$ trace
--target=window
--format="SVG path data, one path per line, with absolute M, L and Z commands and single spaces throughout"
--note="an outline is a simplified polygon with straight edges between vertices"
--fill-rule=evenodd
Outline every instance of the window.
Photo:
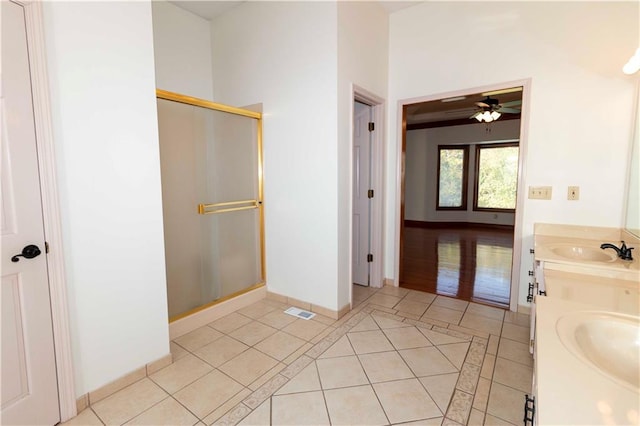
M 517 183 L 519 149 L 518 144 L 504 144 L 476 145 L 475 191 L 474 210 L 506 211 L 511 212 L 515 211 Z
M 439 146 L 438 169 L 437 210 L 466 210 L 467 202 L 466 198 L 468 174 L 467 175 L 468 163 L 468 146 Z

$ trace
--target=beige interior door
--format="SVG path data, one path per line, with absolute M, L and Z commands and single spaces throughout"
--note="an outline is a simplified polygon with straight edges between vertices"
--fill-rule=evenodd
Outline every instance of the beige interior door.
M 54 425 L 60 421 L 51 314 L 36 145 L 24 12 L 21 5 L 4 0 L 0 5 L 2 20 L 2 86 L 0 96 L 2 179 L 1 209 L 2 253 L 1 302 L 2 337 L 1 362 L 1 403 L 0 424 Z
M 369 285 L 370 277 L 370 263 L 369 258 L 371 243 L 371 199 L 368 192 L 371 188 L 371 133 L 369 129 L 369 122 L 371 122 L 372 110 L 371 106 L 355 101 L 354 106 L 353 169 L 353 207 L 352 226 L 353 238 L 352 265 L 353 283 L 364 285 Z

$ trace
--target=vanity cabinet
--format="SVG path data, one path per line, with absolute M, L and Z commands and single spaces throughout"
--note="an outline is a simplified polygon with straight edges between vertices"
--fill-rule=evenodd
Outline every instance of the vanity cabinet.
M 535 356 L 534 346 L 536 326 L 536 305 L 537 297 L 542 296 L 546 296 L 546 289 L 544 273 L 544 261 L 536 259 L 534 255 L 532 269 L 529 275 L 533 277 L 530 283 L 529 302 L 531 303 L 530 312 L 530 329 L 529 352 Z M 531 253 L 535 253 L 535 251 L 531 249 Z
M 592 305 L 574 302 L 552 297 L 539 297 L 538 302 L 537 326 L 534 365 L 534 380 L 532 393 L 535 397 L 535 410 L 533 421 L 525 425 L 618 425 L 639 424 L 638 411 L 639 392 L 613 378 L 586 357 L 576 355 L 576 346 L 566 339 L 569 335 L 566 330 L 574 329 L 580 322 L 579 318 L 589 318 L 595 309 Z M 558 324 L 565 323 L 564 332 L 558 332 Z M 616 350 L 615 346 L 611 346 L 611 350 Z
M 639 246 L 638 240 L 622 234 L 621 229 L 545 224 L 535 224 L 534 229 L 534 253 L 531 273 L 532 285 L 529 292 L 531 304 L 531 327 L 530 350 L 534 358 L 532 388 L 529 401 L 525 401 L 525 425 L 550 424 L 624 424 L 630 421 L 629 413 L 637 413 L 638 393 L 618 384 L 572 354 L 561 341 L 556 329 L 559 320 L 571 312 L 597 311 L 614 312 L 636 316 L 640 315 L 640 271 L 638 259 L 630 262 L 613 257 L 609 259 L 600 256 L 602 243 L 626 240 L 628 246 Z M 631 422 L 637 424 L 637 416 Z

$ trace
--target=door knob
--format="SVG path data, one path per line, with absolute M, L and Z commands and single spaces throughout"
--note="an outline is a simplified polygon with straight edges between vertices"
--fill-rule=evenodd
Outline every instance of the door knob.
M 41 251 L 38 246 L 34 245 L 28 245 L 23 248 L 23 249 L 21 254 L 14 255 L 11 259 L 12 262 L 17 262 L 20 260 L 19 257 L 23 257 L 27 259 L 31 259 L 36 257 L 41 254 Z

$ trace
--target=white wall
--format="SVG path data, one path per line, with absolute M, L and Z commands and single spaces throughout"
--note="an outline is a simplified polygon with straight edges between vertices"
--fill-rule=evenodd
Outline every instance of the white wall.
M 153 0 L 152 5 L 154 48 L 156 79 L 157 88 L 212 101 L 213 96 L 211 54 L 211 42 L 209 21 L 165 1 L 159 0 Z
M 553 185 L 553 199 L 549 201 L 525 200 L 524 207 L 522 238 L 522 261 L 519 303 L 525 304 L 533 226 L 533 222 L 546 222 L 621 227 L 627 155 L 630 140 L 633 93 L 633 77 L 624 76 L 619 69 L 638 46 L 638 4 L 634 2 L 617 3 L 607 2 L 483 2 L 481 6 L 455 2 L 427 2 L 392 14 L 390 19 L 389 118 L 389 142 L 387 156 L 387 212 L 386 277 L 394 277 L 397 158 L 398 137 L 397 104 L 400 100 L 531 78 L 530 117 L 525 127 L 528 146 L 524 185 Z M 579 185 L 581 200 L 569 202 L 566 198 L 567 185 Z M 481 40 L 496 40 L 483 46 Z
M 211 22 L 214 99 L 218 102 L 237 106 L 263 103 L 263 115 L 267 286 L 270 291 L 310 302 L 331 309 L 338 309 L 337 282 L 338 277 L 337 118 L 337 5 L 329 2 L 245 2 Z
M 514 225 L 514 213 L 473 211 L 475 167 L 475 144 L 481 142 L 513 140 L 519 140 L 520 120 L 509 120 L 490 123 L 490 133 L 484 124 L 477 123 L 473 124 L 423 129 L 407 131 L 406 140 L 405 175 L 405 220 L 410 220 L 432 222 L 465 222 L 504 225 Z M 438 165 L 438 145 L 450 145 L 452 144 L 470 144 L 468 163 L 469 169 L 467 195 L 467 211 L 445 211 L 436 209 Z
M 58 179 L 63 227 L 72 340 L 77 396 L 82 395 L 169 353 L 162 223 L 162 213 L 155 96 L 151 7 L 149 2 L 46 2 L 44 6 L 48 64 L 52 102 L 54 140 L 57 151 Z
M 383 99 L 387 99 L 388 65 L 388 15 L 378 2 L 338 2 L 338 127 L 338 283 L 339 287 L 338 304 L 340 308 L 348 304 L 351 285 L 351 259 L 352 211 L 351 207 L 352 193 L 352 179 L 353 149 L 352 145 L 353 121 L 353 84 Z M 383 131 L 385 123 L 377 123 L 379 131 Z M 378 194 L 382 195 L 382 188 L 376 188 Z M 381 252 L 378 259 L 382 261 Z

